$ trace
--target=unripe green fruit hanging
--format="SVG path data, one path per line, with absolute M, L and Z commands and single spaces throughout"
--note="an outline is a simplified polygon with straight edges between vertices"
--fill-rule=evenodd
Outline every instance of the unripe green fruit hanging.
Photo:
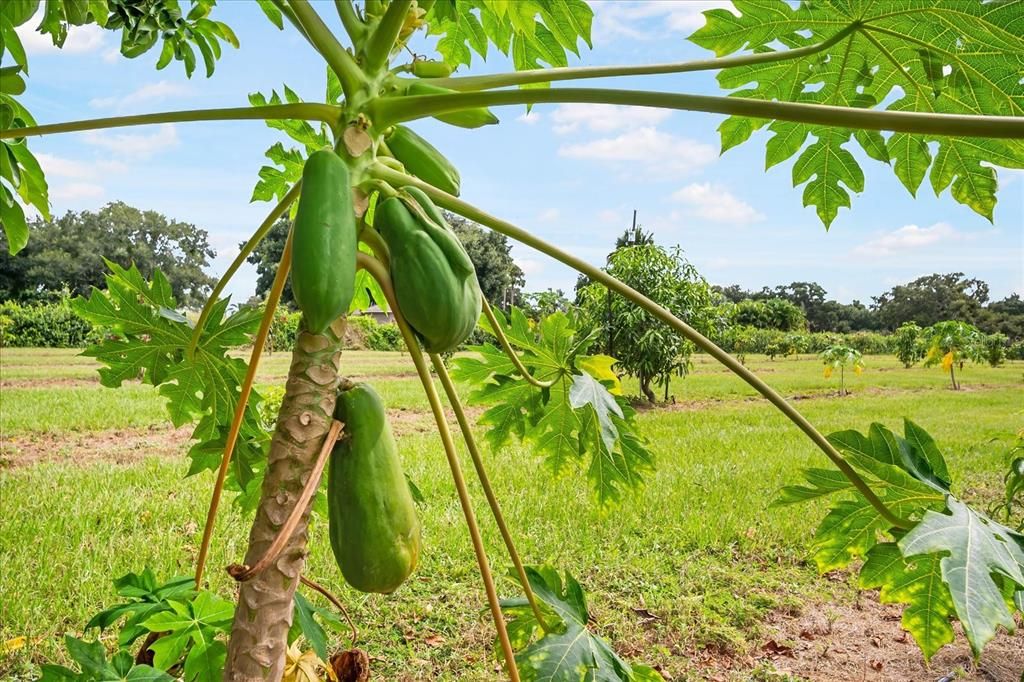
M 302 312 L 306 328 L 314 333 L 322 333 L 335 320 L 348 311 L 354 292 L 358 232 L 353 208 L 348 166 L 333 150 L 318 150 L 310 155 L 303 170 L 302 185 L 294 226 L 291 280 L 295 301 Z

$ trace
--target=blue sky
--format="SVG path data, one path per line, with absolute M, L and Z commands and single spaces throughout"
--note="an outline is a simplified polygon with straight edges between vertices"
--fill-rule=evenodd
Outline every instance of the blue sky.
M 523 107 L 500 108 L 501 125 L 470 132 L 430 121 L 413 124 L 461 169 L 464 199 L 528 229 L 594 263 L 601 263 L 637 209 L 639 222 L 663 245 L 677 245 L 711 282 L 757 288 L 799 280 L 820 282 L 839 301 L 867 300 L 892 286 L 931 272 L 961 271 L 989 282 L 993 299 L 1024 292 L 1024 173 L 1003 171 L 994 224 L 944 195 L 936 198 L 926 181 L 914 200 L 887 167 L 857 154 L 867 176 L 865 193 L 853 198 L 853 210 L 843 210 L 827 234 L 811 208 L 802 208 L 801 189 L 791 187 L 791 161 L 764 172 L 764 132 L 720 157 L 716 129 L 723 116 L 585 105 L 544 105 L 527 116 Z M 96 209 L 110 201 L 119 200 L 206 228 L 218 253 L 210 272 L 220 274 L 271 207 L 268 203 L 248 203 L 265 149 L 280 138 L 259 121 L 165 125 L 35 138 L 30 142 L 48 175 L 53 211 Z M 86 27 L 73 31 L 63 51 L 53 49 L 47 37 L 19 30 L 30 55 L 31 80 L 23 101 L 40 123 L 167 110 L 247 105 L 247 93 L 289 86 L 307 100 L 322 99 L 324 72 L 318 57 L 288 26 L 280 33 L 249 0 L 222 0 L 214 16 L 232 25 L 242 43 L 239 50 L 227 48 L 211 80 L 197 72 L 190 81 L 177 61 L 159 73 L 154 68 L 158 50 L 131 61 L 118 55 L 116 34 Z M 684 39 L 704 22 L 700 11 L 729 3 L 659 0 L 595 2 L 594 50 L 581 52 L 582 65 L 680 61 L 710 55 Z M 527 275 L 527 290 L 557 287 L 571 293 L 575 273 L 527 247 L 516 246 L 512 253 Z M 712 72 L 634 78 L 613 86 L 720 95 Z M 247 266 L 227 289 L 238 302 L 254 291 L 255 271 Z M 510 70 L 511 65 L 494 51 L 466 73 Z M 332 2 L 314 2 L 329 23 L 334 17 Z M 430 43 L 424 40 L 415 51 L 428 52 Z

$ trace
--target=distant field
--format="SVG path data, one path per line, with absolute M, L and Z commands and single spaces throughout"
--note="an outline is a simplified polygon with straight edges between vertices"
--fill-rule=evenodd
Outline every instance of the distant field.
M 823 504 L 769 510 L 768 505 L 779 486 L 796 480 L 798 467 L 828 464 L 818 450 L 743 383 L 701 355 L 689 377 L 672 381 L 673 405 L 641 410 L 640 424 L 658 458 L 658 470 L 643 491 L 608 512 L 596 510 L 581 475 L 554 479 L 531 452 L 519 446 L 484 454 L 521 552 L 530 563 L 548 562 L 571 571 L 585 585 L 597 626 L 629 658 L 652 663 L 676 680 L 788 679 L 772 675 L 799 660 L 765 655 L 766 642 L 834 652 L 845 646 L 860 679 L 936 679 L 964 662 L 965 644 L 939 655 L 931 670 L 903 677 L 874 676 L 853 641 L 831 643 L 845 619 L 872 618 L 872 628 L 899 628 L 881 607 L 861 608 L 846 576 L 819 577 L 803 562 L 808 537 L 823 514 Z M 188 429 L 172 431 L 157 391 L 137 383 L 113 391 L 98 384 L 95 363 L 70 351 L 1 349 L 0 358 L 0 641 L 27 635 L 30 645 L 0 660 L 0 679 L 30 679 L 38 661 L 60 659 L 59 635 L 81 630 L 88 616 L 114 600 L 111 578 L 149 565 L 162 577 L 191 572 L 213 476 L 185 478 Z M 410 362 L 399 353 L 348 352 L 343 355 L 344 372 L 373 382 L 391 410 L 407 470 L 428 499 L 423 511 L 425 550 L 416 578 L 391 597 L 365 596 L 344 587 L 332 559 L 323 523 L 315 522 L 308 573 L 342 595 L 360 626 L 363 647 L 374 656 L 375 679 L 495 679 L 484 596 L 444 458 Z M 999 489 L 1006 439 L 1024 425 L 1024 362 L 1009 363 L 997 369 L 968 364 L 962 375 L 963 392 L 948 391 L 948 378 L 940 369 L 903 368 L 892 357 L 868 357 L 864 374 L 846 378 L 851 397 L 836 398 L 837 376 L 825 380 L 817 358 L 749 358 L 747 364 L 788 397 L 824 432 L 845 428 L 865 429 L 874 420 L 896 428 L 904 414 L 931 431 L 946 454 L 961 493 L 975 501 L 991 500 Z M 249 521 L 230 505 L 218 522 L 210 566 L 222 567 L 242 557 Z M 266 390 L 284 383 L 289 357 L 279 352 L 262 363 L 257 387 Z M 508 568 L 494 524 L 483 516 L 483 495 L 475 494 L 487 545 L 498 574 Z M 857 623 L 866 655 L 890 655 L 915 666 L 921 655 L 910 645 L 876 647 Z M 989 666 L 1024 664 L 1024 638 L 1002 637 L 1010 657 Z M 809 641 L 794 624 L 816 615 L 829 623 Z M 228 595 L 232 587 L 222 571 L 211 572 L 212 585 Z M 636 383 L 625 381 L 626 392 L 637 393 Z

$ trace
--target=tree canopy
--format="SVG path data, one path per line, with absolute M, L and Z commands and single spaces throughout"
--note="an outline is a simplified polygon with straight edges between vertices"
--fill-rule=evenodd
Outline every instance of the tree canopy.
M 209 243 L 207 231 L 192 224 L 171 219 L 157 212 L 135 208 L 121 202 L 111 202 L 98 211 L 68 212 L 51 220 L 37 218 L 31 222 L 34 237 L 18 257 L 10 256 L 5 243 L 0 244 L 0 300 L 34 301 L 47 299 L 66 289 L 73 294 L 88 295 L 92 287 L 105 288 L 105 259 L 127 268 L 133 263 L 145 277 L 151 277 L 157 268 L 167 277 L 176 300 L 186 307 L 198 306 L 204 302 L 215 280 L 204 271 L 215 254 Z

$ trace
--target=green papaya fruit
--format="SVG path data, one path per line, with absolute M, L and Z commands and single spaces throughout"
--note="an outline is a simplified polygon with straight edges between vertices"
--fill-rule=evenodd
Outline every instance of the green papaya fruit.
M 412 64 L 411 71 L 413 75 L 419 78 L 443 78 L 448 77 L 453 73 L 453 68 L 448 64 L 442 61 L 416 59 Z
M 320 334 L 336 319 L 347 312 L 354 294 L 358 235 L 347 164 L 333 151 L 326 149 L 311 153 L 303 169 L 302 184 L 293 231 L 293 247 L 291 279 L 294 298 L 303 315 L 307 330 Z
M 374 224 L 389 247 L 391 276 L 399 309 L 409 324 L 421 338 L 426 351 L 436 353 L 452 351 L 465 341 L 476 326 L 482 307 L 482 297 L 473 263 L 456 235 L 432 201 L 417 187 L 405 187 L 402 195 L 386 199 L 375 209 Z
M 395 125 L 386 139 L 386 143 L 393 156 L 403 164 L 407 171 L 433 186 L 457 197 L 460 191 L 460 176 L 458 171 L 444 155 L 426 140 L 407 127 L 400 125 Z
M 385 594 L 393 592 L 406 580 L 416 567 L 421 549 L 421 528 L 408 483 L 405 478 L 383 404 L 377 393 L 368 384 L 357 384 L 338 393 L 334 417 L 345 424 L 342 435 L 330 455 L 328 478 L 328 512 L 330 541 L 337 563 L 349 585 L 360 591 Z
M 499 123 L 499 119 L 486 107 L 478 107 L 464 110 L 433 115 L 440 121 L 456 126 L 470 129 Z M 456 91 L 441 87 L 422 81 L 413 80 L 407 83 L 406 94 L 411 96 L 449 94 L 454 94 Z

